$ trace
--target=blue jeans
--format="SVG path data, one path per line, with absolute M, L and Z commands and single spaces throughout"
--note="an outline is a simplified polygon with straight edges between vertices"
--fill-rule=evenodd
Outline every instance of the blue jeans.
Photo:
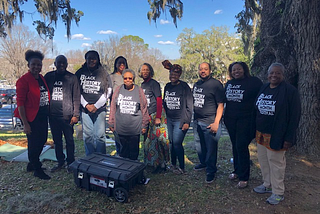
M 184 149 L 182 144 L 187 130 L 185 131 L 181 131 L 183 130 L 179 128 L 180 124 L 180 120 L 178 119 L 173 119 L 167 118 L 168 137 L 170 142 L 171 156 L 171 162 L 175 167 L 177 160 L 176 161 L 177 157 L 179 161 L 179 167 L 182 169 L 186 168 L 185 167 L 184 154 Z
M 219 127 L 217 133 L 214 133 L 210 132 L 210 129 L 207 129 L 208 124 L 194 120 L 193 125 L 195 146 L 197 151 L 200 162 L 202 165 L 206 166 L 206 170 L 207 174 L 215 174 L 217 170 L 216 163 L 217 165 L 217 158 L 218 142 L 221 135 L 221 124 L 219 124 Z
M 106 126 L 106 113 L 107 112 L 103 111 L 98 114 L 96 114 L 90 115 L 83 112 L 82 113 L 82 121 L 83 137 L 85 148 L 85 152 L 87 156 L 95 152 L 99 152 L 103 154 L 106 154 L 106 138 L 105 134 Z

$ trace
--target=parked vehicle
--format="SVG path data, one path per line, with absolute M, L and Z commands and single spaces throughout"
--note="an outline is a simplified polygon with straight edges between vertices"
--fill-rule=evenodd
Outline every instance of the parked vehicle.
M 0 101 L 3 103 L 11 104 L 13 101 L 13 96 L 17 95 L 16 94 L 16 89 L 0 89 Z
M 21 131 L 23 130 L 23 126 L 20 120 L 20 119 L 17 118 L 13 116 L 13 113 L 16 107 L 16 105 L 3 104 L 3 106 L 4 107 L 0 108 L 0 130 L 10 130 Z

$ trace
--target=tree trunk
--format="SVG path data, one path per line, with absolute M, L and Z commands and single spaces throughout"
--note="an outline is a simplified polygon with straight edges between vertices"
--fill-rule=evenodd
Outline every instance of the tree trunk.
M 285 76 L 287 81 L 294 85 L 298 88 L 302 105 L 302 111 L 300 123 L 297 132 L 297 148 L 299 152 L 309 154 L 319 154 L 320 150 L 320 68 L 320 41 L 319 37 L 320 33 L 320 2 L 317 0 L 269 0 L 263 2 L 261 25 L 260 43 L 256 47 L 257 54 L 254 59 L 252 70 L 256 73 L 264 80 L 266 80 L 268 67 L 272 62 L 281 62 L 286 68 Z

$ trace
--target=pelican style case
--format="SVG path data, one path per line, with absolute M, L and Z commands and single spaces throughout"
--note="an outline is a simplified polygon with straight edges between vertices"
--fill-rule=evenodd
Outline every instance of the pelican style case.
M 109 197 L 114 196 L 117 201 L 122 202 L 127 202 L 128 198 L 128 192 L 137 184 L 141 184 L 145 183 L 144 170 L 146 167 L 144 163 L 124 158 L 97 153 L 93 153 L 93 154 L 75 161 L 69 166 L 69 171 L 73 172 L 74 176 L 74 180 L 77 186 L 85 189 L 89 191 L 99 191 L 106 194 Z

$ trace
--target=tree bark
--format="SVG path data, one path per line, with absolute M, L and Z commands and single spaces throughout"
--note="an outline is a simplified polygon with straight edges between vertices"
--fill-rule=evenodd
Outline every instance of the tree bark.
M 302 153 L 319 155 L 320 151 L 320 69 L 320 12 L 320 2 L 317 0 L 269 0 L 263 2 L 261 22 L 260 43 L 256 47 L 256 53 L 252 68 L 253 72 L 258 74 L 261 79 L 266 80 L 268 67 L 274 62 L 281 62 L 286 68 L 285 76 L 286 80 L 298 88 L 302 105 L 302 111 L 300 123 L 297 132 L 297 150 Z

